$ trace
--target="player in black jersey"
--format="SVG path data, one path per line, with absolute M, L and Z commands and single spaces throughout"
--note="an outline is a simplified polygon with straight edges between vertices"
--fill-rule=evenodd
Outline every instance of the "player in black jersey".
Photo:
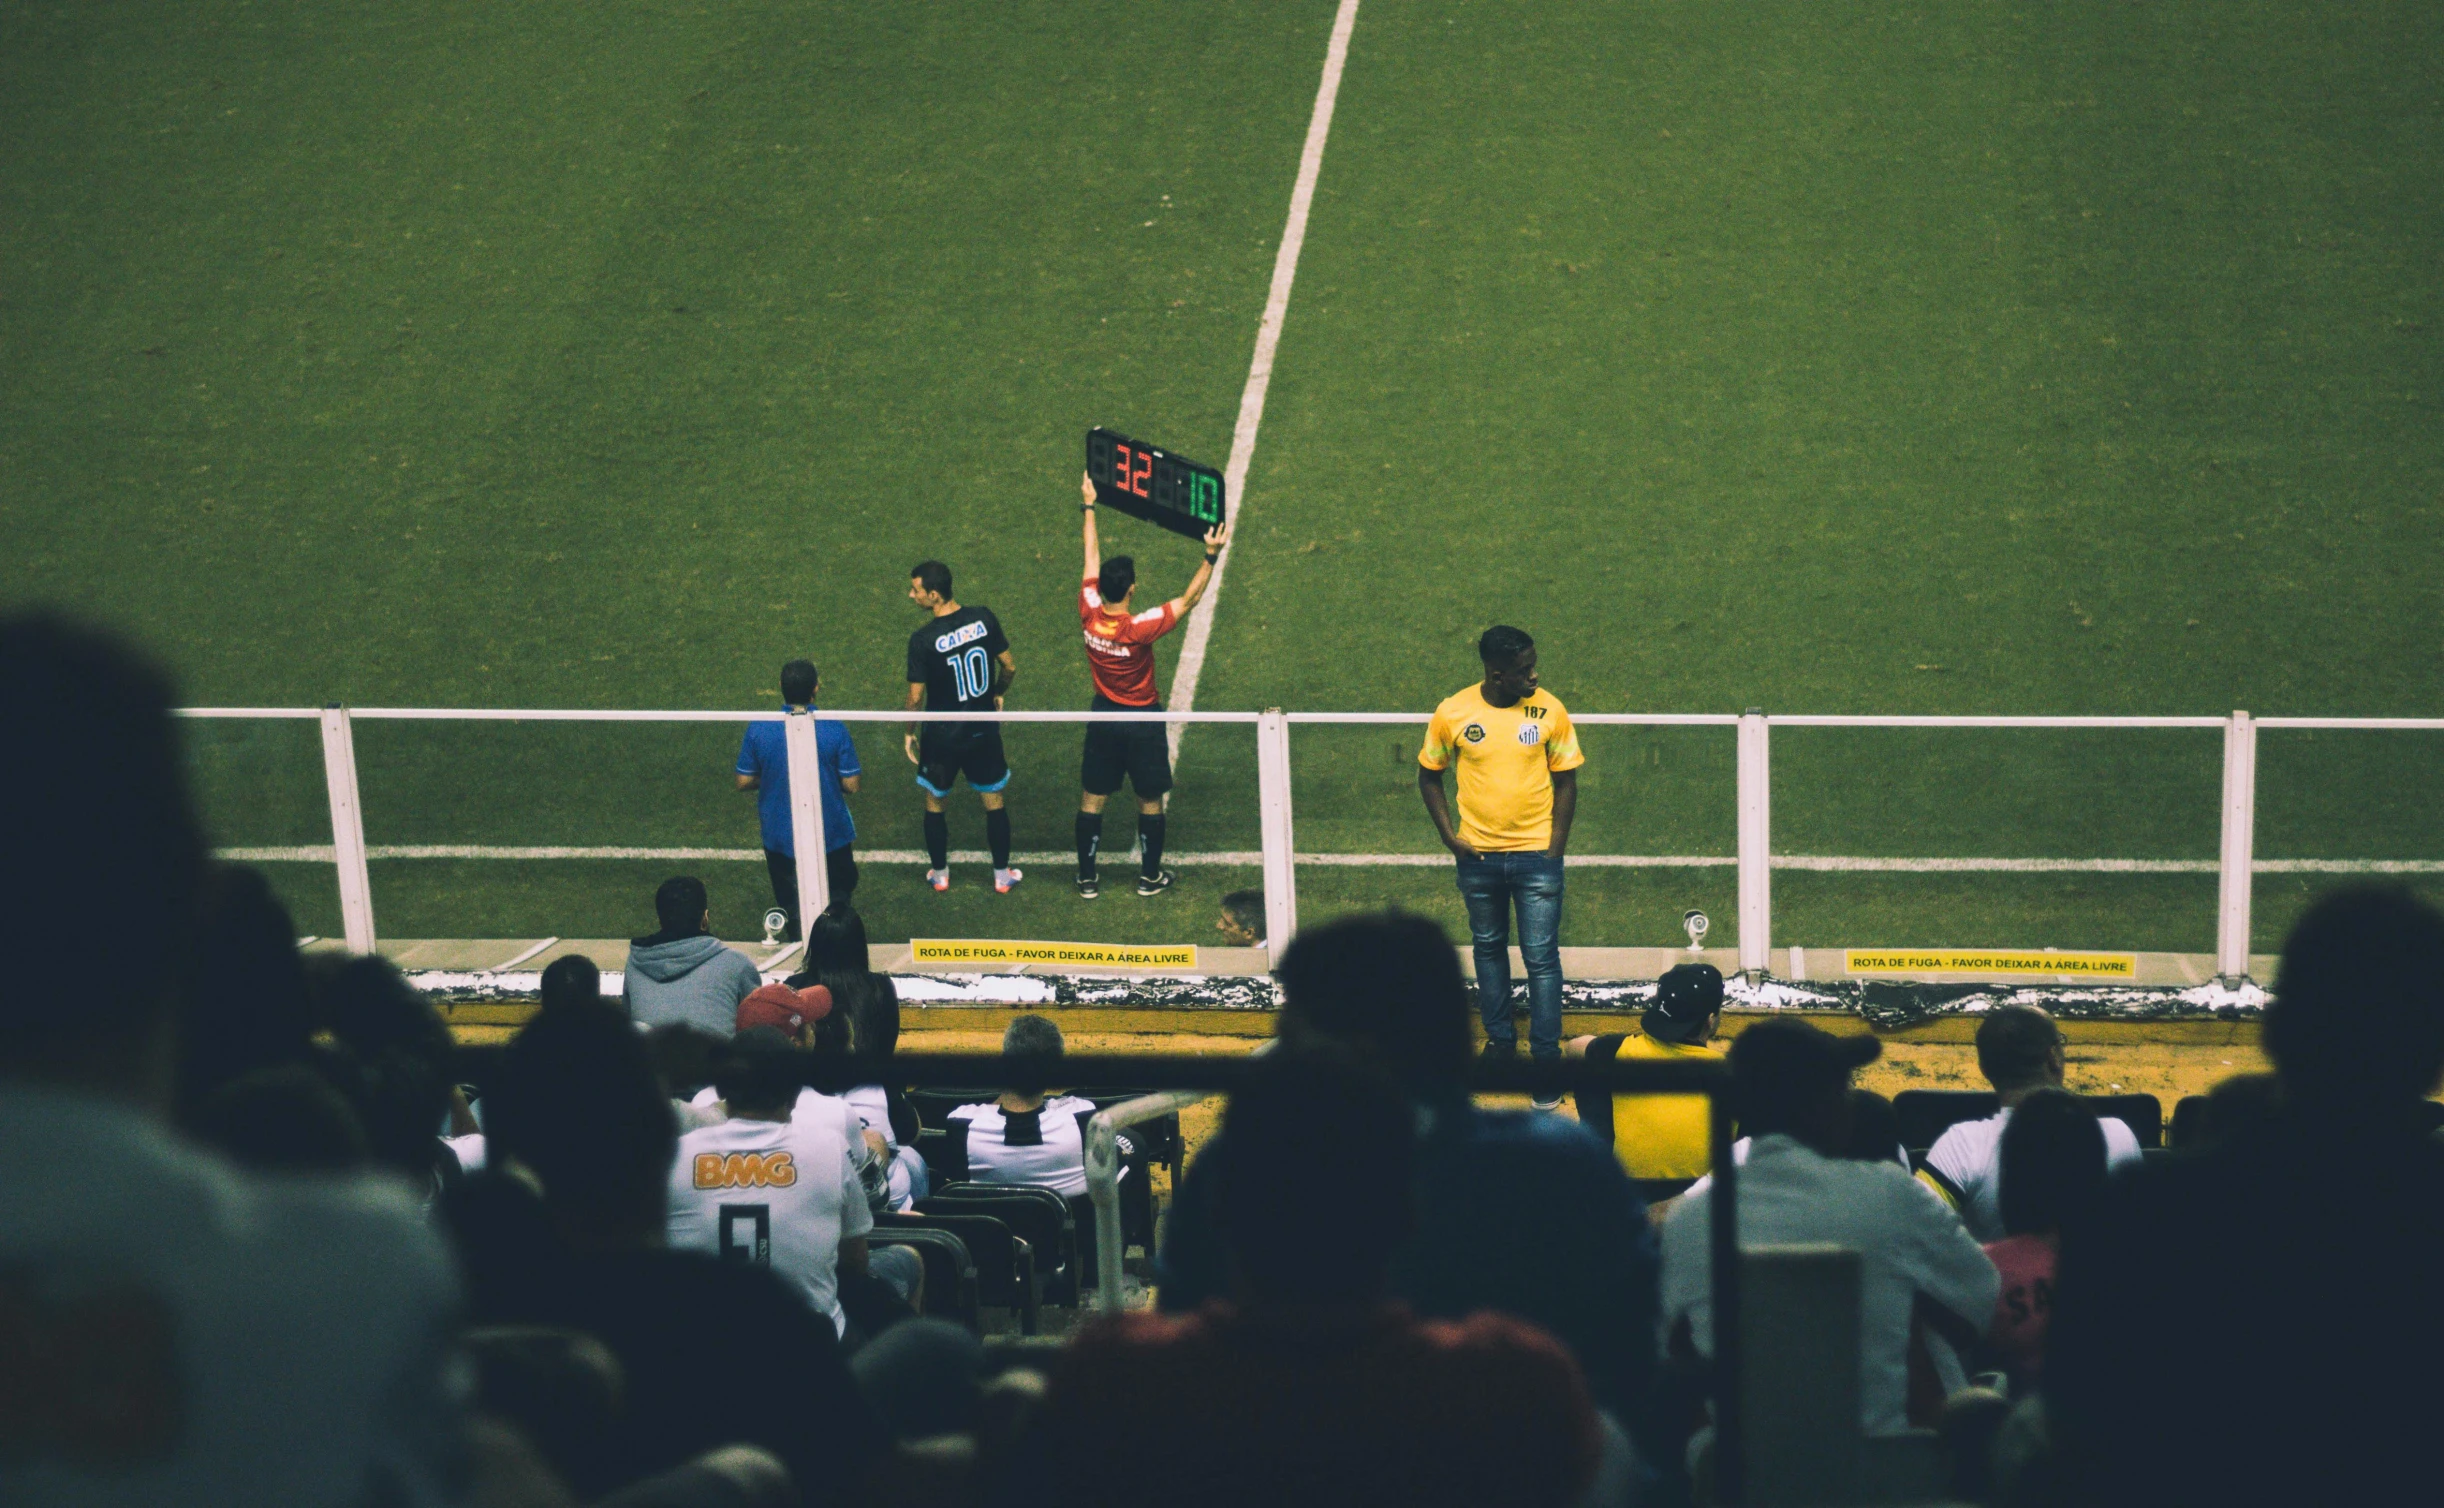
M 930 615 L 928 623 L 910 636 L 907 661 L 908 710 L 963 711 L 998 710 L 1016 671 L 1007 638 L 990 608 L 964 607 L 953 598 L 952 571 L 940 561 L 925 561 L 912 568 L 909 598 Z M 925 800 L 924 833 L 930 864 L 926 880 L 938 892 L 949 885 L 946 801 L 955 783 L 963 774 L 984 805 L 996 892 L 1008 893 L 1023 877 L 1010 863 L 1011 835 L 1003 793 L 1010 776 L 997 722 L 912 723 L 904 743 Z

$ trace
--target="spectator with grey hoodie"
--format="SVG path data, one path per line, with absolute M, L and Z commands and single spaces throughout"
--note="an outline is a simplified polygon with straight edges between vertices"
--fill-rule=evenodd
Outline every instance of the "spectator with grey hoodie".
M 667 879 L 655 893 L 659 931 L 633 939 L 625 973 L 623 1000 L 629 1015 L 643 1026 L 686 1025 L 724 1039 L 731 1035 L 739 1003 L 763 981 L 753 962 L 711 935 L 708 895 L 703 881 L 689 875 Z

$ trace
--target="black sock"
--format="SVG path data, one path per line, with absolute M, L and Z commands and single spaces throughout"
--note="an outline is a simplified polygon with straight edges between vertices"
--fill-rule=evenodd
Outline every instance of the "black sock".
M 924 837 L 933 870 L 943 870 L 948 868 L 948 830 L 946 813 L 929 811 L 924 814 Z
M 1137 822 L 1142 850 L 1141 874 L 1148 879 L 1156 876 L 1161 869 L 1166 823 L 1166 817 L 1162 814 L 1141 813 Z
M 993 865 L 998 871 L 1010 867 L 1011 841 L 1010 821 L 1006 809 L 989 809 L 985 814 L 987 838 Z
M 1094 878 L 1097 872 L 1097 862 L 1103 819 L 1100 813 L 1079 812 L 1075 826 L 1078 861 L 1078 873 L 1081 878 Z

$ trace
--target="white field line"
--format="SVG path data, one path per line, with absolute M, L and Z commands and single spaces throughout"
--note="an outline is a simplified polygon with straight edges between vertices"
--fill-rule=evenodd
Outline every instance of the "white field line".
M 1340 0 L 1291 198 L 1289 211 L 1260 325 L 1225 468 L 1226 522 L 1235 529 L 1308 221 L 1360 0 Z M 1174 675 L 1169 707 L 1192 711 L 1231 552 L 1227 546 L 1216 561 L 1206 595 L 1191 613 Z M 1176 763 L 1186 725 L 1173 722 L 1166 731 L 1170 757 Z
M 1775 855 L 1772 864 L 1782 870 L 1855 873 L 2006 873 L 2215 874 L 2215 860 L 2183 860 Z M 761 862 L 764 853 L 759 848 L 451 845 L 368 845 L 369 860 L 644 860 L 710 862 Z M 2251 868 L 2258 874 L 2403 875 L 2444 874 L 2444 860 L 2273 859 L 2256 861 Z M 1569 867 L 1651 869 L 1736 868 L 1733 856 L 1579 854 L 1566 859 Z M 1294 861 L 1303 866 L 1354 868 L 1400 867 L 1441 868 L 1452 861 L 1443 853 L 1298 853 Z M 216 851 L 221 859 L 245 863 L 337 862 L 331 845 L 226 848 Z M 1166 862 L 1199 867 L 1260 867 L 1260 850 L 1166 854 Z M 861 850 L 857 858 L 870 863 L 915 865 L 927 859 L 917 850 Z M 1075 863 L 1069 850 L 1015 853 L 1016 863 L 1040 865 Z M 985 850 L 953 850 L 955 863 L 988 863 Z

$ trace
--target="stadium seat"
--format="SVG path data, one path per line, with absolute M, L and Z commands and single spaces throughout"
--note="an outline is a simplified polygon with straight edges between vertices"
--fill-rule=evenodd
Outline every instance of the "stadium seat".
M 2192 1146 L 2200 1133 L 2208 1097 L 2204 1095 L 2183 1095 L 2176 1103 L 2168 1126 L 2167 1145 L 2176 1149 Z
M 894 1225 L 879 1223 L 869 1237 L 870 1244 L 901 1246 L 915 1251 L 925 1266 L 925 1314 L 954 1320 L 977 1332 L 981 1331 L 979 1284 L 976 1264 L 964 1241 L 952 1231 L 914 1224 Z
M 2083 1101 L 2100 1117 L 2119 1119 L 2130 1129 L 2142 1149 L 2159 1148 L 2164 1145 L 2164 1117 L 2161 1103 L 2155 1096 L 2147 1094 L 2082 1095 Z
M 1016 1311 L 1024 1334 L 1038 1333 L 1043 1281 L 1037 1270 L 1033 1248 L 1002 1221 L 992 1216 L 935 1211 L 919 1214 L 888 1214 L 876 1217 L 875 1232 L 921 1229 L 947 1230 L 961 1238 L 974 1262 L 978 1300 L 981 1304 Z
M 1056 1190 L 1034 1185 L 1008 1185 L 965 1182 L 945 1185 L 914 1206 L 922 1214 L 980 1214 L 999 1219 L 1033 1248 L 1046 1302 L 1075 1307 L 1081 1291 L 1081 1271 L 1069 1204 Z
M 1187 1155 L 1179 1114 L 1171 1113 L 1128 1126 L 1124 1134 L 1140 1148 L 1149 1162 L 1161 1164 L 1176 1178 Z M 1154 1091 L 1134 1090 L 1098 1090 L 1084 1095 L 1101 1111 L 1143 1096 Z
M 1903 1146 L 1915 1152 L 1928 1149 L 1953 1124 L 1982 1119 L 1996 1113 L 2001 1103 L 1994 1092 L 1922 1090 L 1906 1090 L 1895 1096 L 1892 1103 Z
M 917 1150 L 927 1165 L 931 1178 L 936 1185 L 967 1180 L 971 1174 L 966 1162 L 964 1138 L 954 1138 L 940 1127 L 928 1126 L 919 1132 L 916 1143 Z

